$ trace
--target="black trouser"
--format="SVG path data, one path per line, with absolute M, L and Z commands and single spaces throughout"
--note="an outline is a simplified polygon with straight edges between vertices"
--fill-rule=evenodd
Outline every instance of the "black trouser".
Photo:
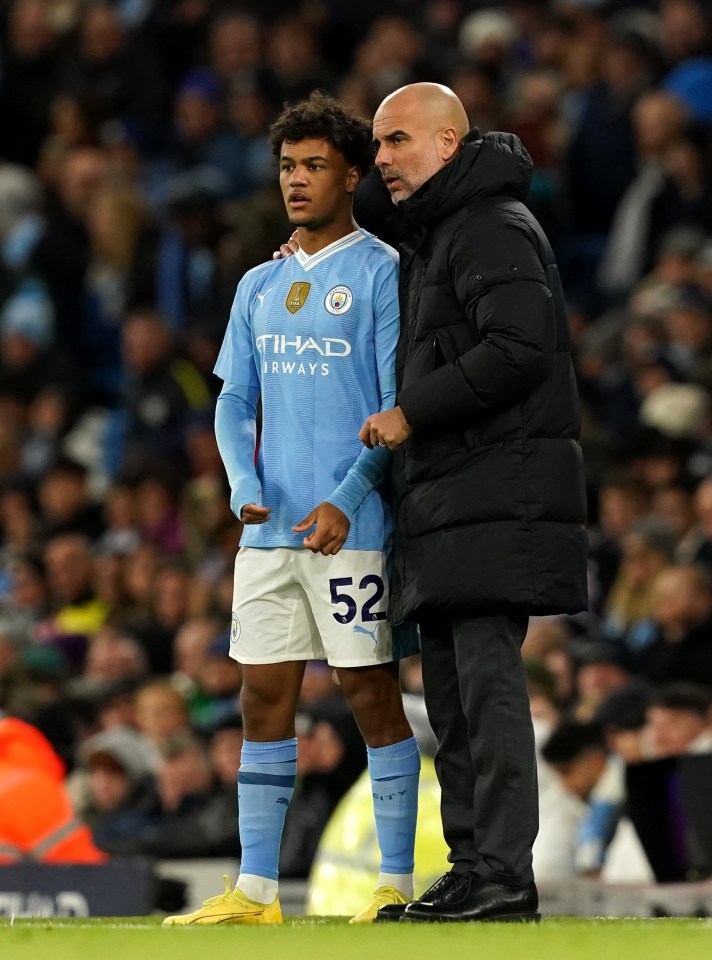
M 512 608 L 498 615 L 430 619 L 420 624 L 425 704 L 438 744 L 434 762 L 442 793 L 441 813 L 445 840 L 450 850 L 448 858 L 456 872 L 476 871 L 479 875 L 503 883 L 515 884 L 533 879 L 531 850 L 538 828 L 538 799 L 533 729 L 520 649 L 526 635 L 528 616 L 525 608 Z

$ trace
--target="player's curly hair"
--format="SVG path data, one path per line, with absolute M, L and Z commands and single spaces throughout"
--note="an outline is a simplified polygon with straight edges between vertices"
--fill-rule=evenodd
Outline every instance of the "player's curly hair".
M 371 125 L 357 116 L 345 103 L 317 89 L 307 99 L 292 105 L 286 105 L 271 127 L 269 134 L 273 155 L 278 159 L 284 142 L 295 143 L 305 139 L 313 138 L 327 141 L 345 157 L 348 163 L 359 167 L 362 175 L 366 174 L 374 159 Z

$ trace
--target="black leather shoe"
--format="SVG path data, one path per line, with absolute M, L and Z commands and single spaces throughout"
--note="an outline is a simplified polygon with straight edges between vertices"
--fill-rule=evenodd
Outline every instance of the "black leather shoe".
M 486 921 L 493 922 L 537 922 L 541 919 L 538 910 L 538 892 L 534 882 L 515 887 L 501 884 L 482 877 L 473 872 L 462 876 L 460 883 L 451 885 L 440 895 L 430 902 L 416 901 L 407 905 L 403 915 L 403 921 L 430 922 Z
M 431 903 L 437 898 L 443 895 L 448 889 L 454 885 L 455 881 L 460 882 L 463 875 L 450 872 L 440 877 L 431 887 L 426 890 L 422 896 L 411 903 Z M 410 904 L 389 904 L 380 908 L 374 922 L 399 922 Z

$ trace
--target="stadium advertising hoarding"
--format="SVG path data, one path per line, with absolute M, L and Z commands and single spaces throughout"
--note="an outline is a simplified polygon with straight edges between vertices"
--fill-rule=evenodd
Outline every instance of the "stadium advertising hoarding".
M 154 881 L 152 863 L 140 861 L 99 865 L 47 865 L 32 863 L 9 866 L 0 868 L 0 917 L 48 917 L 133 916 L 142 916 L 151 912 L 153 905 Z

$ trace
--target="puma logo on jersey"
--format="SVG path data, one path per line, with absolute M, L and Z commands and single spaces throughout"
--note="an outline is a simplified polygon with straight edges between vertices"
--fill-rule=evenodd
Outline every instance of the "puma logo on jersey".
M 271 292 L 272 288 L 268 288 L 264 293 L 257 293 L 256 296 L 257 298 L 260 302 L 260 306 L 264 305 L 263 304 L 264 299 L 269 292 Z

